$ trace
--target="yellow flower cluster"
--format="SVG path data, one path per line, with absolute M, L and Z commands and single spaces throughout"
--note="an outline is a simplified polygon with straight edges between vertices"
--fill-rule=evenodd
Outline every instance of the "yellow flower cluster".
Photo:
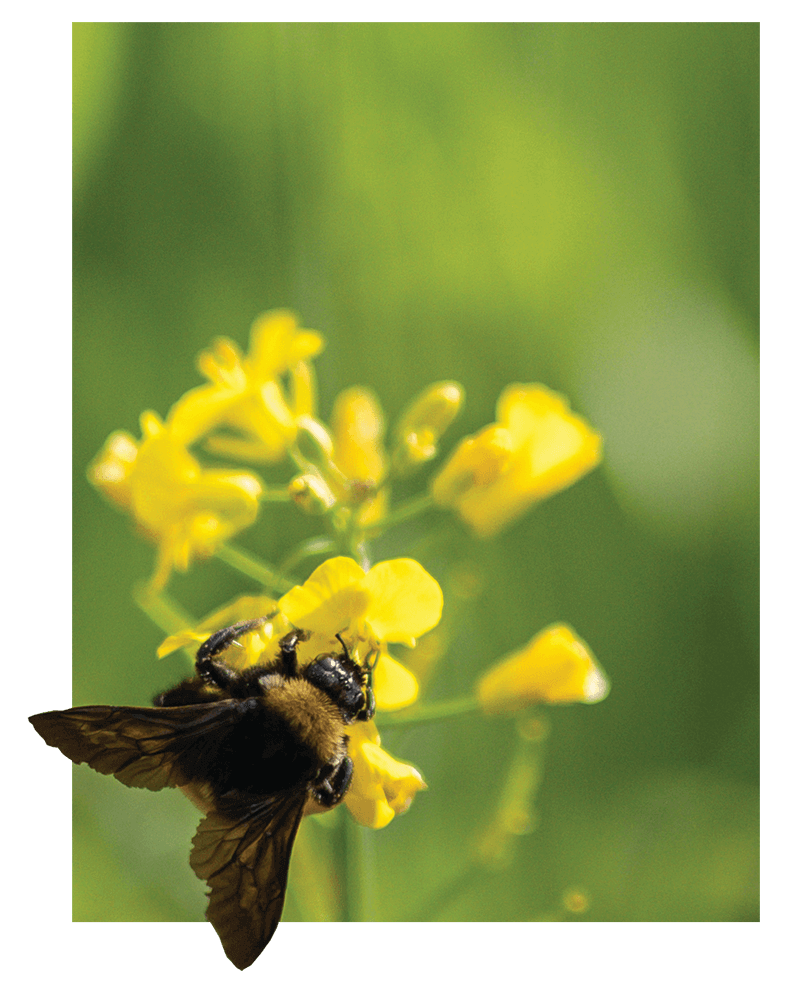
M 276 311 L 259 316 L 251 328 L 248 354 L 223 337 L 197 359 L 206 383 L 182 395 L 163 420 L 151 411 L 142 413 L 140 441 L 123 431 L 111 436 L 89 469 L 89 479 L 112 501 L 130 513 L 140 531 L 158 547 L 149 594 L 156 595 L 165 587 L 173 570 L 186 571 L 196 559 L 207 558 L 256 519 L 263 501 L 290 500 L 307 513 L 324 516 L 330 537 L 303 554 L 347 552 L 360 557 L 369 538 L 403 517 L 435 506 L 450 509 L 479 537 L 493 536 L 534 504 L 572 484 L 600 463 L 601 437 L 569 409 L 566 399 L 541 385 L 508 385 L 497 402 L 496 422 L 461 440 L 433 479 L 429 492 L 395 511 L 389 509 L 391 486 L 437 456 L 439 441 L 463 406 L 463 389 L 453 381 L 429 385 L 396 420 L 389 439 L 379 400 L 369 388 L 350 386 L 336 397 L 328 427 L 316 415 L 313 359 L 325 346 L 321 334 L 301 327 L 293 313 Z M 419 681 L 389 650 L 394 643 L 410 647 L 440 621 L 443 599 L 440 586 L 414 559 L 398 558 L 374 564 L 337 554 L 277 599 L 262 595 L 244 598 L 163 642 L 160 655 L 202 640 L 219 628 L 236 621 L 263 617 L 261 629 L 246 633 L 229 653 L 238 668 L 271 661 L 279 655 L 279 640 L 296 627 L 309 634 L 299 649 L 305 663 L 337 646 L 339 634 L 358 663 L 374 663 L 371 686 L 379 711 L 406 709 L 418 699 Z M 516 712 L 537 703 L 594 702 L 606 696 L 609 684 L 587 646 L 565 625 L 551 626 L 486 673 L 473 695 L 484 713 Z M 357 821 L 378 829 L 407 809 L 417 791 L 426 787 L 418 771 L 385 752 L 373 721 L 349 726 L 349 750 L 355 773 L 345 801 Z M 210 467 L 191 451 L 198 447 L 234 462 L 268 464 L 290 457 L 297 472 L 285 488 L 270 488 L 250 469 Z
M 172 408 L 165 422 L 149 410 L 141 416 L 142 441 L 138 442 L 123 431 L 112 435 L 89 469 L 89 480 L 113 501 L 131 513 L 138 527 L 159 547 L 152 587 L 157 590 L 165 586 L 172 569 L 185 571 L 196 558 L 207 558 L 223 543 L 255 521 L 263 491 L 261 480 L 248 470 L 222 470 L 203 467 L 189 449 L 200 441 L 210 451 L 237 459 L 272 461 L 281 458 L 296 436 L 299 422 L 314 406 L 313 376 L 310 359 L 324 347 L 320 334 L 299 327 L 293 314 L 278 310 L 257 318 L 251 330 L 249 354 L 243 358 L 234 342 L 219 338 L 212 350 L 202 354 L 197 364 L 210 383 L 186 393 Z M 237 433 L 213 433 L 221 428 Z M 289 391 L 282 382 L 285 376 L 289 382 Z

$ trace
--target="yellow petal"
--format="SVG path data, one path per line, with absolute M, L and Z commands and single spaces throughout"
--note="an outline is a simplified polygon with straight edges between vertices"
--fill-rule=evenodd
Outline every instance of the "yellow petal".
M 607 678 L 588 647 L 567 625 L 557 624 L 549 627 L 534 637 L 527 646 L 504 659 L 483 676 L 477 685 L 477 696 L 484 710 L 490 713 L 512 712 L 537 703 L 597 702 L 606 697 L 610 686 Z
M 354 766 L 354 771 L 351 785 L 344 801 L 357 822 L 375 829 L 382 829 L 395 817 L 408 809 L 417 791 L 427 787 L 418 771 L 410 765 L 398 761 L 380 747 L 380 740 L 374 723 L 357 723 L 349 728 L 349 750 Z
M 439 621 L 442 613 L 443 597 L 440 586 L 416 560 L 405 558 L 381 562 L 372 567 L 367 575 L 366 584 L 370 599 L 367 615 L 368 622 L 377 640 L 381 642 L 399 642 L 409 646 L 414 646 L 416 638 L 433 628 Z
M 365 571 L 350 557 L 339 556 L 327 560 L 313 572 L 304 585 L 294 587 L 279 600 L 279 608 L 294 626 L 331 637 L 361 618 L 368 606 L 368 595 L 364 589 Z
M 419 686 L 414 674 L 386 652 L 382 652 L 373 675 L 373 688 L 377 709 L 389 711 L 397 710 L 413 703 L 417 698 Z

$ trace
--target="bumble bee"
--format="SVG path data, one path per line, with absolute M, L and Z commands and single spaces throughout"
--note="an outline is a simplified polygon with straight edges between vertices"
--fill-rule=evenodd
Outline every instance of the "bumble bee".
M 190 856 L 191 868 L 209 885 L 207 918 L 214 926 L 228 958 L 241 970 L 252 964 L 272 938 L 283 909 L 292 846 L 303 814 L 337 806 L 349 788 L 353 772 L 344 726 L 354 721 L 371 719 L 374 709 L 369 656 L 362 667 L 352 657 L 339 633 L 342 654 L 324 654 L 300 668 L 296 649 L 310 634 L 296 629 L 281 639 L 275 661 L 238 671 L 225 664 L 220 656 L 240 636 L 259 627 L 265 619 L 246 621 L 218 631 L 200 646 L 196 658 L 196 674 L 154 698 L 155 708 L 92 706 L 36 714 L 29 719 L 41 737 L 76 763 L 86 763 L 100 773 L 111 774 L 128 786 L 156 790 L 179 786 L 205 815 L 198 826 Z

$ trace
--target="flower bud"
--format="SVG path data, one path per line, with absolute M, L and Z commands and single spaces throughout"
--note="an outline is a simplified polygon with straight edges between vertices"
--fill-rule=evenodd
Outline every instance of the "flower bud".
M 288 492 L 295 503 L 308 514 L 315 515 L 322 515 L 337 503 L 337 498 L 324 479 L 317 475 L 307 474 L 293 479 L 288 486 Z
M 324 469 L 331 460 L 333 452 L 333 444 L 326 428 L 317 421 L 308 416 L 301 416 L 297 422 L 297 430 L 295 442 L 295 447 L 307 463 Z
M 395 446 L 393 458 L 394 467 L 399 474 L 405 473 L 413 467 L 434 458 L 437 452 L 438 441 L 456 417 L 464 401 L 464 389 L 456 382 L 439 382 L 428 386 L 407 408 L 397 422 L 395 433 Z

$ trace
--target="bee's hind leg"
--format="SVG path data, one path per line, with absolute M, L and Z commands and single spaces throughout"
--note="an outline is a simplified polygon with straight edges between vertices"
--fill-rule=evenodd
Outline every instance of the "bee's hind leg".
M 240 684 L 240 673 L 219 662 L 216 658 L 240 636 L 259 628 L 270 616 L 244 621 L 222 629 L 210 636 L 198 649 L 195 666 L 197 674 L 205 681 L 213 684 L 225 691 L 230 691 Z

